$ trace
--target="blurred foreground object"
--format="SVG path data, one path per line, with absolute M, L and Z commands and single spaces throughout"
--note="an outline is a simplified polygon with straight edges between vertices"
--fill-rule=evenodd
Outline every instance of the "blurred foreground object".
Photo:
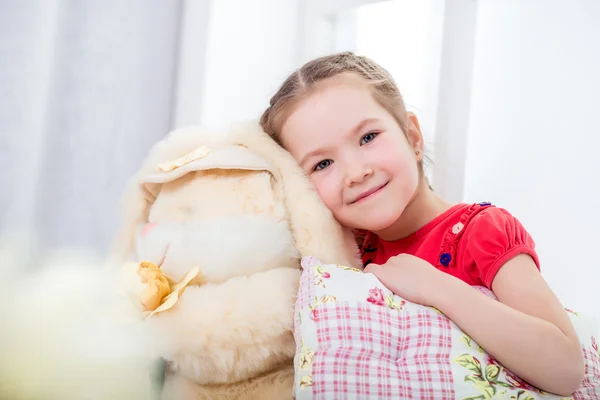
M 150 330 L 143 325 L 131 303 L 118 289 L 117 277 L 113 269 L 91 262 L 83 262 L 66 253 L 33 269 L 26 269 L 19 256 L 16 244 L 5 240 L 0 251 L 0 400 L 133 400 L 150 398 L 150 372 L 158 351 Z

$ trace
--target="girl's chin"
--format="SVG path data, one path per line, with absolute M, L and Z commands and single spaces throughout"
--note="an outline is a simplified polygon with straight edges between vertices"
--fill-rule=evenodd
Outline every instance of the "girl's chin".
M 362 228 L 357 228 L 360 229 L 367 230 L 376 234 L 388 230 L 393 227 L 396 222 L 397 222 L 398 218 L 394 216 L 377 216 L 368 221 L 365 221 Z

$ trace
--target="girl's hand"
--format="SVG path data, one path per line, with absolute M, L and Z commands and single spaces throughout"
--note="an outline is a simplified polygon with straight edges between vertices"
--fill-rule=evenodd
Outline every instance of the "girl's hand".
M 364 272 L 373 274 L 389 289 L 394 293 L 409 301 L 428 306 L 435 306 L 432 300 L 443 284 L 444 279 L 450 276 L 437 269 L 430 263 L 417 257 L 407 254 L 400 254 L 389 259 L 384 265 L 370 264 L 365 267 Z

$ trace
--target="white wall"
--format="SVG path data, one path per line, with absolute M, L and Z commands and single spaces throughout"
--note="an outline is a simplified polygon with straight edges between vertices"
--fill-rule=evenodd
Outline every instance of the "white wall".
M 268 104 L 268 100 L 288 74 L 296 67 L 296 33 L 299 19 L 298 14 L 299 0 L 213 0 L 211 6 L 204 81 L 202 96 L 201 114 L 199 121 L 203 126 L 218 127 L 245 120 L 256 119 Z
M 592 0 L 547 0 L 543 1 L 527 0 L 493 1 L 479 1 L 468 145 L 465 182 L 465 200 L 470 201 L 489 200 L 508 209 L 521 219 L 536 240 L 545 277 L 567 306 L 600 316 L 600 256 L 598 252 L 600 241 L 600 136 L 598 117 L 600 104 L 600 2 Z

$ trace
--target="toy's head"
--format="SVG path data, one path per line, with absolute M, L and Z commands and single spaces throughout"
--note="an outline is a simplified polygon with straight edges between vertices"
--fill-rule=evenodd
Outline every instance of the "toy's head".
M 351 234 L 343 230 L 320 200 L 308 179 L 289 153 L 282 149 L 256 125 L 245 125 L 225 133 L 188 129 L 174 130 L 167 138 L 156 144 L 140 170 L 133 178 L 125 197 L 124 224 L 115 244 L 118 253 L 133 261 L 149 261 L 158 265 L 173 279 L 178 280 L 194 266 L 200 266 L 202 279 L 208 282 L 222 282 L 234 276 L 247 275 L 279 267 L 299 267 L 299 258 L 309 255 L 334 263 L 357 264 L 356 250 Z

